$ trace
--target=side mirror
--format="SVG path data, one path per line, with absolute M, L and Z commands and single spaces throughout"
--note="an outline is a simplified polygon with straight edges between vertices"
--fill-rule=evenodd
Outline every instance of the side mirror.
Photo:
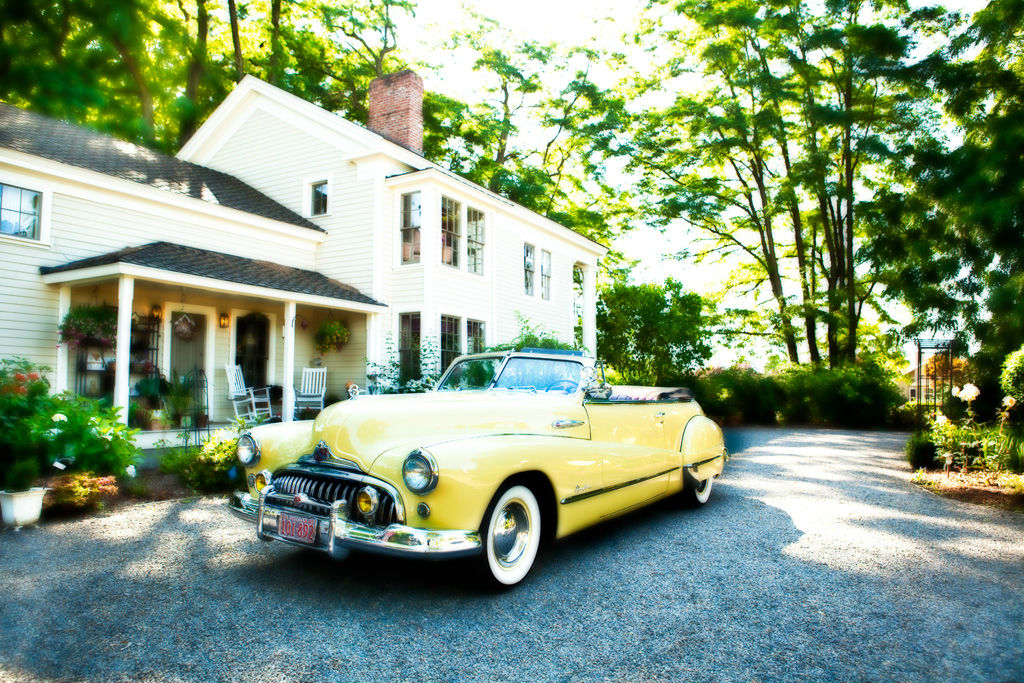
M 612 392 L 611 387 L 599 379 L 596 369 L 592 367 L 586 367 L 581 373 L 581 383 L 584 393 L 585 398 L 596 400 L 608 400 Z

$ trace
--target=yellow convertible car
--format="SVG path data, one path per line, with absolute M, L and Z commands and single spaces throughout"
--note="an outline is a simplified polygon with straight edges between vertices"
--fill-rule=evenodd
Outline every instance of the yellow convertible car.
M 607 385 L 600 364 L 571 352 L 529 351 L 467 355 L 454 360 L 433 392 L 422 394 L 360 396 L 327 407 L 314 421 L 259 425 L 238 439 L 238 459 L 247 472 L 248 492 L 237 492 L 231 502 L 232 511 L 254 522 L 258 538 L 318 549 L 342 558 L 352 548 L 426 557 L 481 556 L 485 572 L 501 585 L 521 582 L 533 565 L 542 539 L 561 537 L 658 500 L 675 495 L 694 507 L 706 503 L 727 457 L 720 428 L 705 416 L 687 389 Z

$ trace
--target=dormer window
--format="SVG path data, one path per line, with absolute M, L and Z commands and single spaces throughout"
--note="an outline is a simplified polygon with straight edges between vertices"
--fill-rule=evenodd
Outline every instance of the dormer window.
M 311 183 L 310 190 L 310 216 L 321 216 L 328 214 L 328 196 L 329 188 L 327 179 Z

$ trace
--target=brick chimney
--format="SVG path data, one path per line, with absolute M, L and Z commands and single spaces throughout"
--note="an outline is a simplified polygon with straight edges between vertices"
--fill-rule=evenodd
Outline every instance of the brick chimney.
M 378 134 L 419 154 L 423 153 L 423 117 L 422 113 L 423 93 L 423 81 L 414 71 L 407 69 L 376 78 L 369 86 L 369 116 L 368 127 Z

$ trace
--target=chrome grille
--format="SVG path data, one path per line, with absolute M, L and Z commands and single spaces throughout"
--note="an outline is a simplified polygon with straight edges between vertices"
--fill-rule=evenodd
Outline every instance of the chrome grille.
M 276 493 L 273 502 L 276 507 L 286 507 L 312 514 L 324 516 L 329 512 L 330 507 L 336 500 L 346 500 L 345 511 L 350 519 L 368 522 L 359 511 L 355 503 L 356 494 L 366 484 L 361 481 L 351 480 L 342 475 L 332 475 L 293 470 L 285 470 L 273 477 L 272 483 Z M 386 526 L 396 521 L 395 501 L 389 492 L 374 485 L 378 495 L 379 505 L 373 524 L 381 526 Z M 301 493 L 311 499 L 312 503 L 294 503 L 293 496 Z

